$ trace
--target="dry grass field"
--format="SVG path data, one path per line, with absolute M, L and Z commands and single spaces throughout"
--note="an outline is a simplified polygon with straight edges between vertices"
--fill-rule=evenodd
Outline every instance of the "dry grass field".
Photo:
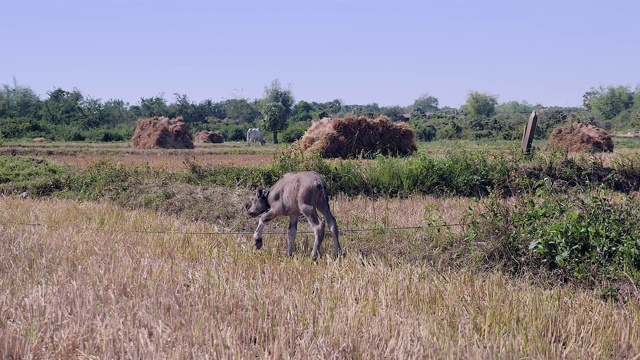
M 368 241 L 380 242 L 374 233 L 358 233 L 342 236 L 347 256 L 337 261 L 325 256 L 315 264 L 309 257 L 308 246 L 300 245 L 293 259 L 284 256 L 285 235 L 269 235 L 261 252 L 252 248 L 250 234 L 206 234 L 215 231 L 207 224 L 166 217 L 147 211 L 126 211 L 108 203 L 83 203 L 51 199 L 21 199 L 0 197 L 0 357 L 5 359 L 118 358 L 126 359 L 286 358 L 503 358 L 631 358 L 640 353 L 640 303 L 636 300 L 625 303 L 605 302 L 593 293 L 565 285 L 549 288 L 539 288 L 522 279 L 512 279 L 500 273 L 479 274 L 469 271 L 440 271 L 420 261 L 386 261 L 361 254 Z M 452 209 L 466 207 L 466 200 L 418 198 L 376 203 L 364 198 L 335 198 L 334 211 L 343 228 L 362 226 L 388 218 L 389 226 L 408 226 L 422 224 L 424 202 Z M 415 211 L 416 215 L 405 218 L 397 216 L 399 209 Z M 385 234 L 385 241 L 394 242 L 394 234 Z M 455 222 L 456 210 L 445 216 Z M 307 235 L 300 236 L 301 244 L 309 240 Z
M 214 224 L 143 210 L 128 210 L 107 202 L 82 202 L 49 198 L 0 196 L 0 359 L 221 359 L 225 358 L 358 359 L 452 358 L 493 359 L 548 358 L 587 359 L 637 358 L 640 354 L 640 299 L 606 300 L 595 291 L 560 283 L 542 286 L 525 277 L 516 278 L 497 271 L 482 272 L 434 264 L 427 252 L 449 251 L 451 257 L 461 256 L 445 232 L 459 233 L 464 214 L 474 203 L 468 198 L 416 196 L 405 199 L 379 199 L 339 196 L 331 198 L 332 210 L 339 222 L 345 257 L 333 260 L 330 239 L 324 241 L 319 262 L 310 259 L 312 236 L 302 220 L 294 257 L 285 256 L 286 218 L 267 225 L 263 250 L 255 251 L 250 232 L 230 232 L 224 224 Z M 279 147 L 248 148 L 242 144 L 199 145 L 192 151 L 133 150 L 126 144 L 93 145 L 48 143 L 1 146 L 0 154 L 32 154 L 83 167 L 101 160 L 170 171 L 186 169 L 185 159 L 194 159 L 202 166 L 270 164 L 278 154 Z M 258 220 L 245 217 L 243 229 L 253 229 Z M 428 225 L 434 221 L 455 226 L 437 228 Z

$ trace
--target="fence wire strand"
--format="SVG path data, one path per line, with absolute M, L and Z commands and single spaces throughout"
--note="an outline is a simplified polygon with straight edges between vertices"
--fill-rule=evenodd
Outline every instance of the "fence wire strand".
M 384 232 L 391 231 L 414 230 L 423 230 L 435 228 L 466 226 L 470 224 L 459 223 L 454 224 L 445 224 L 422 226 L 388 227 L 340 229 L 339 231 L 342 235 L 350 233 L 369 232 Z M 169 231 L 143 230 L 126 230 L 126 232 L 132 233 L 154 235 L 210 235 L 214 236 L 235 235 L 252 235 L 255 231 L 229 231 L 207 232 L 195 232 Z M 45 224 L 35 223 L 27 223 L 7 222 L 3 225 L 11 225 L 41 227 L 45 227 L 50 228 L 51 226 Z M 264 231 L 263 235 L 286 235 L 287 231 Z M 314 234 L 313 231 L 298 231 L 297 234 Z

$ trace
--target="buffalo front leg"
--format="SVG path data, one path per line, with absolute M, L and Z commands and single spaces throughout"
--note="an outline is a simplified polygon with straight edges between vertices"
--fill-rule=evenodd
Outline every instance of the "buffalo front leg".
M 287 254 L 292 257 L 293 253 L 295 244 L 295 240 L 297 232 L 298 215 L 291 215 L 290 217 L 290 221 L 288 231 L 288 239 Z
M 259 220 L 259 223 L 253 235 L 253 239 L 255 244 L 256 249 L 261 249 L 263 240 L 262 237 L 262 233 L 265 226 L 267 222 L 268 222 L 274 218 L 270 211 L 261 216 Z

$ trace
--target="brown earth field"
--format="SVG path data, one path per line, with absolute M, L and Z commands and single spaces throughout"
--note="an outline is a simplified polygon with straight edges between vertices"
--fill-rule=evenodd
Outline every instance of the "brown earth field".
M 187 170 L 186 160 L 192 160 L 203 166 L 244 166 L 267 165 L 272 163 L 285 148 L 281 146 L 248 147 L 242 143 L 206 144 L 195 144 L 195 149 L 155 149 L 147 150 L 133 149 L 129 143 L 88 144 L 84 143 L 17 143 L 0 146 L 0 156 L 19 155 L 41 156 L 45 158 L 77 166 L 83 168 L 100 161 L 111 161 L 129 167 L 147 166 L 153 169 L 171 171 Z
M 186 160 L 194 161 L 201 166 L 262 166 L 271 164 L 289 149 L 289 144 L 283 144 L 247 147 L 245 142 L 207 143 L 196 143 L 194 149 L 133 149 L 130 142 L 114 143 L 56 142 L 34 143 L 30 142 L 6 143 L 0 145 L 0 156 L 21 155 L 38 156 L 84 168 L 99 161 L 112 161 L 127 167 L 147 166 L 155 170 L 178 171 L 187 169 Z M 419 144 L 419 151 L 423 151 L 431 155 L 444 154 L 450 149 L 487 150 L 491 152 L 518 151 L 520 143 L 499 141 L 488 144 L 461 140 L 449 142 L 445 141 Z M 638 142 L 634 140 L 614 138 L 615 150 L 609 153 L 570 153 L 569 157 L 584 157 L 608 166 L 614 166 L 626 158 L 638 156 Z M 546 142 L 538 141 L 533 143 L 537 151 L 544 153 Z

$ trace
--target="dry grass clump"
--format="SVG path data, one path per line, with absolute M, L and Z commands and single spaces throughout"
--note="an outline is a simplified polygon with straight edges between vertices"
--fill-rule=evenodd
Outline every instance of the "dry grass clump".
M 630 358 L 640 353 L 640 304 L 635 298 L 626 303 L 607 302 L 590 292 L 566 286 L 542 290 L 521 279 L 515 280 L 498 273 L 479 275 L 468 271 L 440 272 L 423 262 L 387 262 L 354 254 L 350 248 L 368 240 L 371 235 L 365 232 L 343 243 L 348 255 L 337 262 L 324 257 L 315 264 L 306 253 L 289 258 L 284 256 L 284 235 L 271 235 L 260 252 L 252 249 L 250 235 L 200 235 L 196 233 L 217 231 L 207 224 L 158 215 L 148 211 L 127 211 L 108 203 L 78 203 L 70 201 L 0 198 L 0 358 L 26 359 L 95 358 L 292 358 Z M 338 199 L 334 207 L 339 220 L 345 221 L 343 212 L 349 199 Z
M 322 157 L 329 158 L 349 158 L 376 153 L 398 156 L 412 154 L 416 149 L 414 133 L 406 123 L 392 123 L 388 117 L 382 116 L 375 119 L 370 119 L 364 116 L 356 117 L 348 114 L 345 118 L 325 119 L 313 123 L 300 140 L 300 146 L 303 151 L 319 152 Z
M 182 117 L 171 119 L 164 117 L 153 117 L 155 118 L 139 119 L 137 126 L 132 137 L 133 148 L 142 149 L 166 148 L 169 149 L 193 149 L 194 147 L 192 139 L 192 135 Z
M 206 130 L 196 133 L 195 138 L 195 142 L 198 143 L 223 143 L 224 139 L 220 131 L 210 131 Z
M 568 150 L 568 152 L 588 152 L 592 151 L 607 152 L 613 152 L 614 146 L 612 139 L 606 130 L 590 125 L 585 125 L 581 123 L 573 123 L 566 126 L 561 126 L 554 129 L 549 138 L 547 144 L 547 148 L 563 148 Z

